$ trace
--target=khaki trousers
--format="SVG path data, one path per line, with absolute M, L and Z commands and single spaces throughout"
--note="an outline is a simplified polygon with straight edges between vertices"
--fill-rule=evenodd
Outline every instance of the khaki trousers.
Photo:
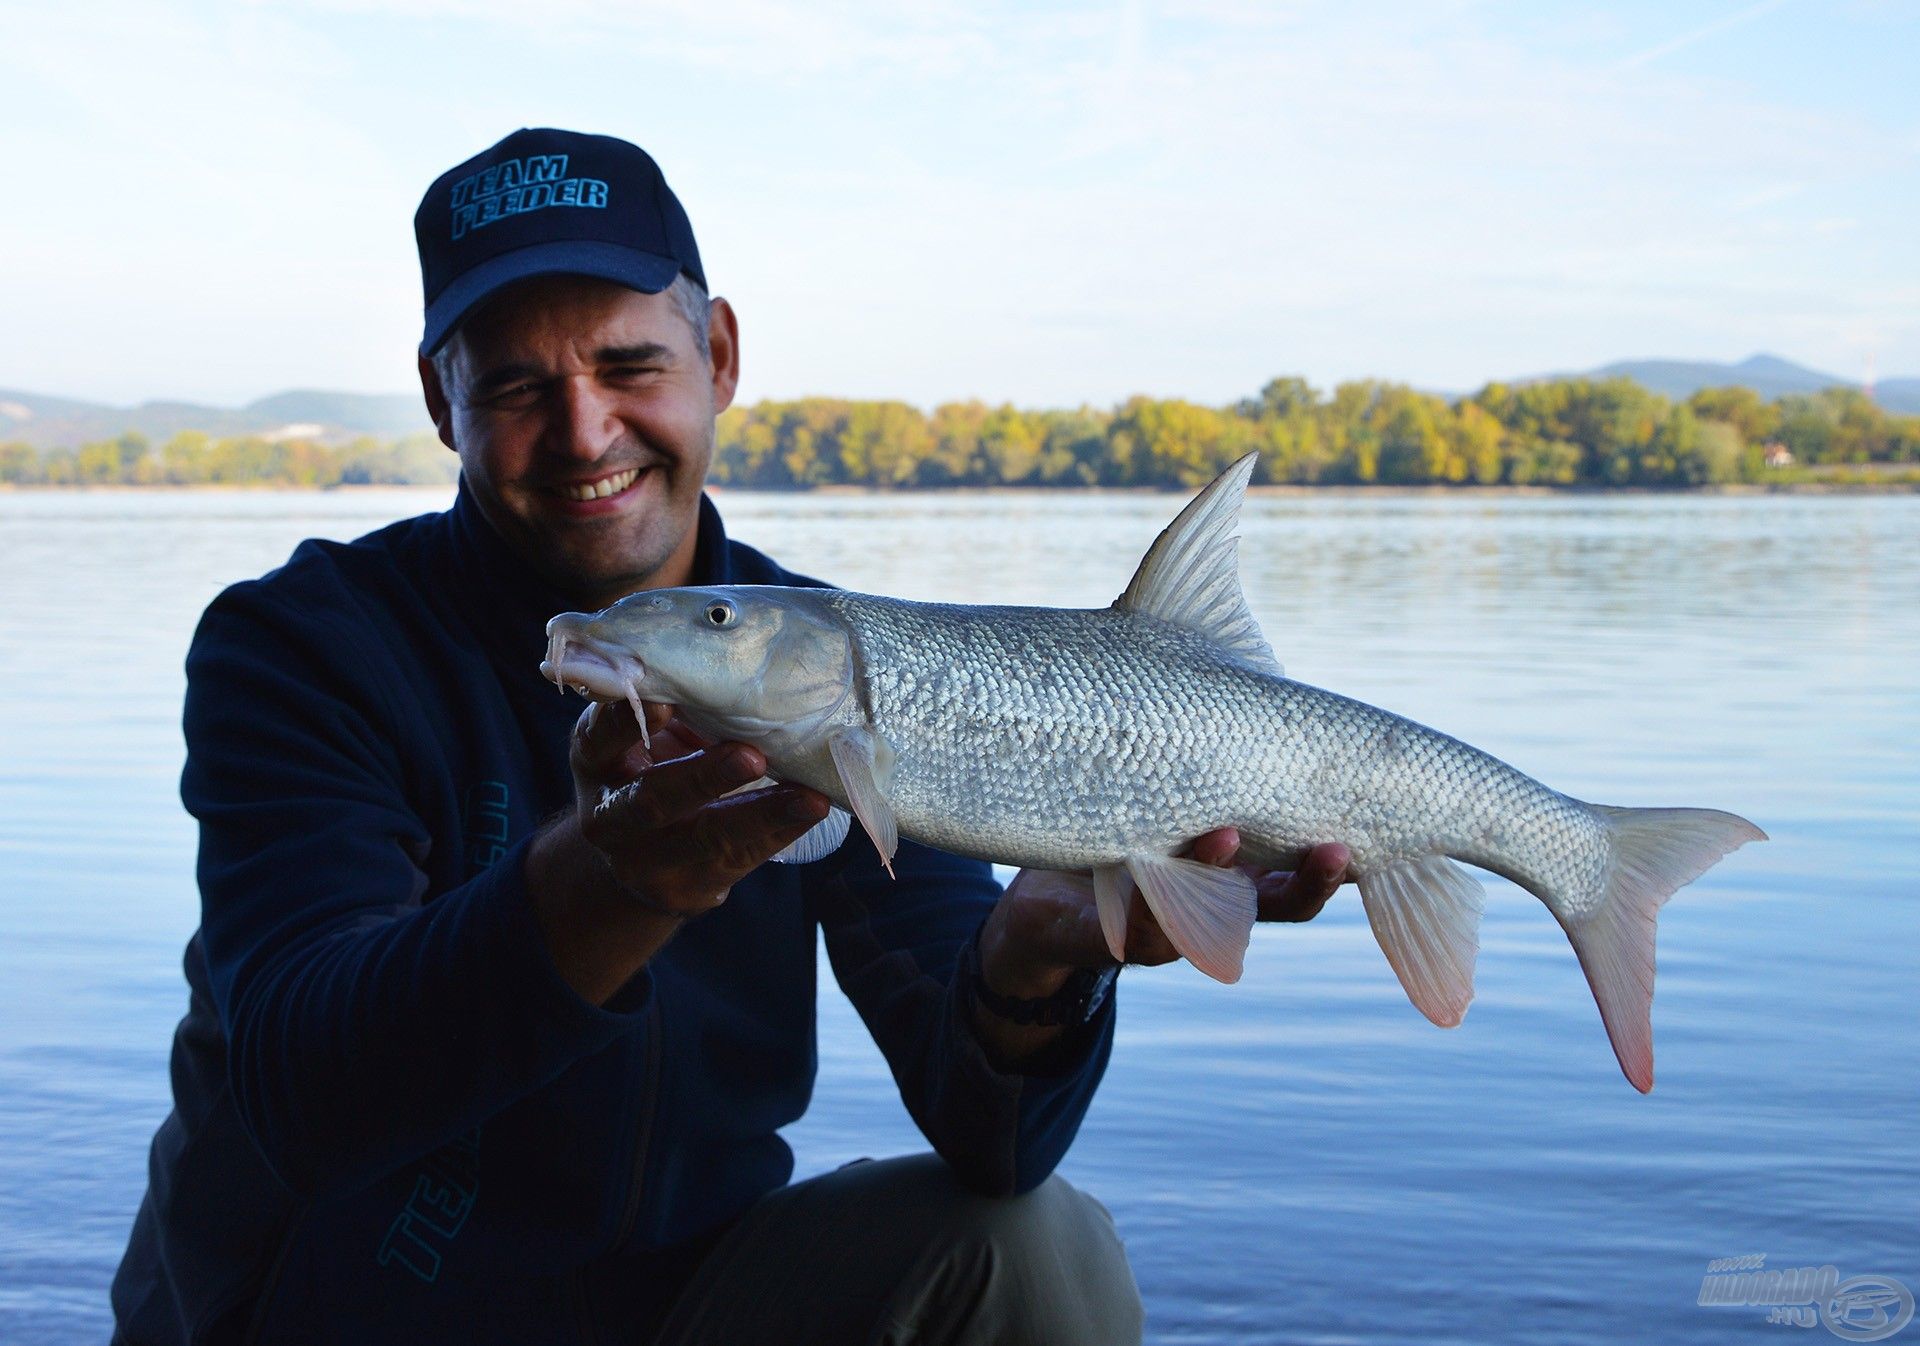
M 751 1209 L 703 1261 L 654 1346 L 1089 1346 L 1130 1346 L 1141 1341 L 1144 1311 L 1111 1216 L 1101 1204 L 1056 1176 L 1021 1197 L 985 1197 L 962 1188 L 939 1157 L 929 1154 L 856 1163 L 772 1193 Z

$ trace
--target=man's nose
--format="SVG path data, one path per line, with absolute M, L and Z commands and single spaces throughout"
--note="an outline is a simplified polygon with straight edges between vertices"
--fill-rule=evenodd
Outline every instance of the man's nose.
M 556 405 L 548 436 L 553 450 L 571 458 L 588 462 L 597 460 L 623 435 L 623 427 L 614 410 L 614 399 L 590 376 L 583 375 L 562 379 L 556 391 Z

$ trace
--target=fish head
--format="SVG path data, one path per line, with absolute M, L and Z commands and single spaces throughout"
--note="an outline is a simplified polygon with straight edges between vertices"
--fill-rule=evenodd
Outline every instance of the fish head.
M 548 623 L 549 648 L 541 672 L 561 686 L 575 686 L 596 701 L 646 701 L 676 705 L 702 733 L 756 743 L 782 729 L 800 733 L 823 724 L 845 701 L 853 685 L 853 650 L 847 632 L 814 591 L 773 586 L 713 586 L 650 590 L 630 595 L 597 614 L 563 613 Z

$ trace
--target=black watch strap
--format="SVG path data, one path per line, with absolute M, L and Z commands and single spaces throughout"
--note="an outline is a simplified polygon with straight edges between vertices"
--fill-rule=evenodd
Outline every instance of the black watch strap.
M 1070 975 L 1060 989 L 1048 997 L 1018 998 L 997 994 L 986 984 L 981 969 L 979 949 L 980 934 L 978 930 L 964 951 L 961 971 L 976 1002 L 997 1016 L 1020 1025 L 1080 1027 L 1092 1021 L 1109 997 L 1120 966 L 1097 969 L 1082 969 Z

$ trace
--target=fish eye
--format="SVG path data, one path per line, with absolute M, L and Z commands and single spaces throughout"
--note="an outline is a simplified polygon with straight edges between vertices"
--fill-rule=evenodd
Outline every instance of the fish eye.
M 710 625 L 716 627 L 725 627 L 730 625 L 737 619 L 737 611 L 730 602 L 720 600 L 709 604 L 705 610 L 705 616 Z

